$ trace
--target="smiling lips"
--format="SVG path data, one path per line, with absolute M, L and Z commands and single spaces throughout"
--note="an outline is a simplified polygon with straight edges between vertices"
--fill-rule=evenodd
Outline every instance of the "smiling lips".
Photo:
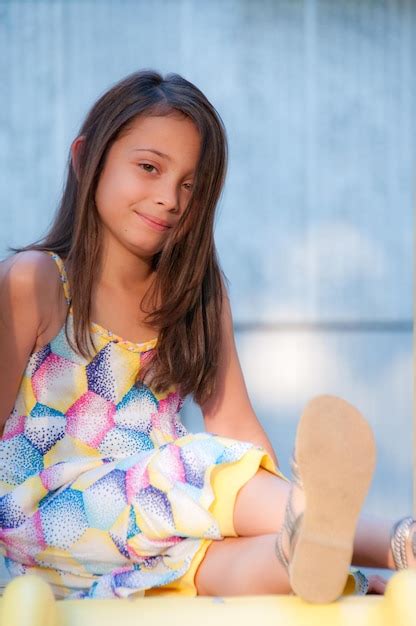
M 145 221 L 145 223 L 156 230 L 161 231 L 167 230 L 168 229 L 172 227 L 166 222 L 149 216 L 147 216 L 142 214 L 136 213 L 141 219 Z

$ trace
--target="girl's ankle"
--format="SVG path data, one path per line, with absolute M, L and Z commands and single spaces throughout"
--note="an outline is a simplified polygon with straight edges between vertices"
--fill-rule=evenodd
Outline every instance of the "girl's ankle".
M 288 566 L 296 541 L 297 528 L 299 519 L 303 514 L 305 507 L 305 498 L 303 490 L 298 478 L 297 480 L 292 480 L 291 488 L 288 495 L 288 499 L 286 505 L 285 517 L 283 525 L 278 534 L 277 543 L 283 553 L 283 558 L 279 558 L 283 564 L 284 561 Z M 276 554 L 279 556 L 279 549 Z

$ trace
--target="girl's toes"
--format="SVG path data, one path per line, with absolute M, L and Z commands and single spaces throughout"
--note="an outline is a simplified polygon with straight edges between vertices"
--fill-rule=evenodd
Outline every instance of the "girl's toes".
M 387 583 L 385 579 L 378 575 L 373 575 L 368 577 L 369 586 L 367 594 L 378 595 L 382 595 L 384 594 Z

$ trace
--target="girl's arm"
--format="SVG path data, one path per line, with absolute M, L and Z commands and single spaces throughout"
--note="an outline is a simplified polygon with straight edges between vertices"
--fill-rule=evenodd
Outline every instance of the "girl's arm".
M 251 405 L 237 353 L 233 329 L 232 313 L 228 296 L 224 288 L 223 310 L 222 317 L 222 327 L 223 335 L 221 347 L 221 356 L 218 371 L 218 382 L 216 394 L 201 406 L 206 430 L 216 434 L 254 443 L 263 446 L 270 454 L 278 466 L 278 461 L 272 446 Z
M 19 253 L 0 263 L 0 437 L 3 433 L 4 425 L 13 408 L 24 371 L 42 326 L 45 308 L 51 300 L 50 296 L 51 288 L 49 277 L 51 263 L 49 258 L 43 252 L 32 251 Z

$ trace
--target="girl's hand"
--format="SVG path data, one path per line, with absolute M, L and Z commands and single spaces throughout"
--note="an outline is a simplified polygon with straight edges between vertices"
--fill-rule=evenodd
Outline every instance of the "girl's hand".
M 382 577 L 378 575 L 372 575 L 368 577 L 369 586 L 367 594 L 376 595 L 384 595 L 385 589 L 387 584 L 387 580 Z

